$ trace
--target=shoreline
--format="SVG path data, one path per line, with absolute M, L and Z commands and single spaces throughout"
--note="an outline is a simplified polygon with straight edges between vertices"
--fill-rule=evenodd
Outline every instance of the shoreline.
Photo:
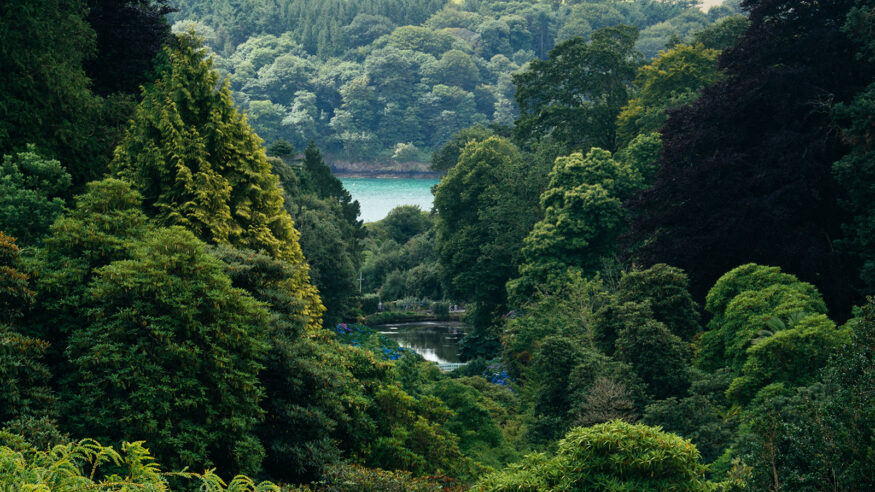
M 440 179 L 444 173 L 431 171 L 425 172 L 417 172 L 379 171 L 345 171 L 332 169 L 332 174 L 338 178 L 364 178 L 387 179 Z

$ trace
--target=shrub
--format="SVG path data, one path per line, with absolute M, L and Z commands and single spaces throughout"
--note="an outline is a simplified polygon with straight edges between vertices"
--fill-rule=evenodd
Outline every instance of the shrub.
M 449 317 L 449 303 L 441 301 L 440 302 L 436 302 L 432 304 L 432 310 L 433 314 L 439 317 Z
M 627 490 L 644 491 L 697 491 L 714 490 L 716 485 L 704 480 L 705 467 L 699 463 L 699 451 L 689 441 L 673 434 L 662 432 L 660 428 L 631 424 L 617 420 L 589 427 L 579 427 L 571 430 L 559 444 L 558 453 L 553 457 L 538 453 L 528 456 L 521 462 L 501 471 L 485 476 L 472 490 L 485 491 L 544 491 L 548 490 L 615 491 Z
M 380 300 L 380 296 L 376 294 L 366 294 L 361 297 L 361 308 L 362 314 L 366 315 L 374 313 L 378 311 Z

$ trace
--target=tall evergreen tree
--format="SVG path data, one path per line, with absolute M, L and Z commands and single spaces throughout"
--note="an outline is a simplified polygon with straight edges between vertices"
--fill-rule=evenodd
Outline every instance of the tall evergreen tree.
M 283 199 L 277 177 L 273 174 L 260 138 L 249 127 L 244 117 L 234 108 L 228 83 L 220 84 L 219 78 L 198 39 L 189 34 L 178 37 L 174 47 L 164 50 L 169 63 L 159 79 L 145 91 L 126 136 L 115 152 L 111 168 L 117 175 L 130 180 L 143 195 L 145 211 L 163 225 L 183 225 L 207 242 L 263 251 L 295 266 L 296 277 L 287 287 L 305 301 L 304 314 L 310 317 L 312 326 L 319 326 L 323 308 L 316 289 L 311 284 L 292 219 L 283 208 Z

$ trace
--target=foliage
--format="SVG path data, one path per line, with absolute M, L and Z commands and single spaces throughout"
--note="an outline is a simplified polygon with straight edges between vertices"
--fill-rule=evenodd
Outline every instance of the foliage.
M 718 50 L 707 49 L 701 44 L 689 45 L 681 44 L 661 53 L 648 64 L 639 68 L 634 83 L 637 90 L 634 97 L 624 106 L 617 119 L 617 131 L 621 146 L 627 143 L 636 135 L 659 130 L 668 118 L 666 111 L 691 102 L 695 99 L 697 91 L 718 81 L 719 75 L 716 65 Z
M 54 374 L 67 372 L 65 352 L 70 334 L 89 325 L 85 312 L 87 299 L 86 290 L 97 269 L 117 260 L 128 259 L 133 246 L 146 232 L 146 217 L 140 209 L 141 196 L 131 189 L 130 184 L 116 179 L 107 180 L 89 183 L 86 193 L 76 197 L 75 207 L 68 215 L 60 217 L 52 226 L 51 235 L 44 238 L 44 247 L 36 251 L 32 258 L 27 258 L 26 265 L 32 273 L 33 285 L 40 303 L 28 310 L 23 322 L 29 332 L 50 343 L 48 362 Z
M 667 398 L 648 404 L 642 417 L 643 423 L 653 426 L 660 426 L 666 431 L 677 434 L 694 442 L 701 453 L 704 461 L 708 463 L 712 462 L 722 455 L 733 440 L 738 418 L 726 410 L 726 399 L 724 394 L 732 379 L 731 375 L 726 369 L 710 374 L 694 371 L 691 385 L 688 396 Z
M 349 417 L 342 401 L 349 389 L 343 384 L 349 377 L 343 370 L 339 355 L 333 346 L 318 342 L 308 330 L 306 319 L 299 314 L 302 301 L 290 295 L 283 285 L 294 279 L 294 271 L 289 264 L 261 253 L 220 246 L 211 249 L 210 253 L 223 261 L 223 269 L 235 287 L 244 289 L 257 300 L 266 303 L 269 315 L 266 332 L 267 352 L 259 379 L 264 388 L 262 403 L 264 417 L 255 430 L 265 449 L 263 473 L 275 479 L 301 482 L 317 478 L 325 467 L 338 461 L 341 453 L 332 434 L 340 423 Z
M 379 295 L 375 294 L 366 294 L 361 297 L 361 311 L 363 315 L 367 315 L 375 313 L 379 310 L 380 299 Z
M 279 177 L 283 191 L 284 207 L 292 217 L 300 234 L 300 246 L 309 266 L 311 281 L 318 288 L 326 310 L 323 314 L 323 325 L 330 326 L 352 314 L 356 308 L 353 296 L 356 289 L 356 271 L 362 264 L 362 247 L 360 241 L 365 233 L 362 224 L 358 219 L 360 209 L 357 201 L 353 201 L 350 195 L 325 164 L 318 148 L 311 143 L 305 151 L 302 165 L 290 164 L 283 159 L 291 159 L 294 149 L 285 141 L 271 146 L 271 151 L 282 157 L 270 159 L 272 169 Z
M 647 386 L 647 391 L 657 399 L 683 394 L 689 383 L 688 367 L 690 356 L 689 346 L 682 339 L 675 335 L 662 323 L 653 318 L 649 303 L 633 307 L 631 316 L 622 317 L 623 327 L 617 334 L 615 355 L 618 360 L 628 363 Z
M 219 465 L 224 469 L 257 472 L 264 452 L 254 433 L 254 427 L 262 412 L 257 403 L 264 393 L 257 377 L 266 348 L 264 341 L 268 312 L 244 291 L 233 289 L 218 260 L 206 254 L 205 245 L 183 228 L 152 230 L 148 238 L 134 245 L 130 259 L 118 260 L 96 270 L 85 294 L 86 308 L 79 314 L 88 316 L 89 324 L 71 334 L 66 352 L 73 371 L 66 384 L 65 404 L 77 411 L 67 414 L 71 430 L 79 435 L 90 433 L 115 442 L 142 435 L 152 442 L 157 455 L 174 466 Z
M 475 125 L 470 127 L 460 130 L 452 135 L 448 141 L 432 154 L 430 166 L 432 170 L 439 171 L 446 171 L 455 166 L 458 161 L 462 151 L 471 140 L 484 140 L 494 135 L 494 131 L 481 125 Z
M 371 468 L 366 468 L 359 465 L 338 465 L 329 469 L 324 480 L 314 484 L 314 490 L 321 492 L 434 492 L 453 490 L 457 482 L 447 477 L 438 476 L 428 477 L 414 477 L 409 472 L 399 471 L 389 471 Z
M 525 305 L 524 311 L 508 319 L 503 334 L 503 359 L 514 377 L 523 377 L 526 366 L 531 364 L 538 350 L 542 340 L 551 335 L 559 335 L 583 346 L 588 346 L 593 342 L 595 331 L 595 314 L 607 300 L 605 294 L 605 287 L 600 277 L 588 281 L 579 275 L 570 275 L 554 290 L 543 289 L 533 301 Z
M 0 71 L 4 74 L 0 86 L 0 155 L 8 155 L 25 150 L 27 144 L 34 144 L 50 157 L 59 158 L 65 165 L 75 184 L 79 186 L 100 175 L 95 164 L 102 151 L 97 136 L 96 121 L 101 102 L 88 90 L 90 83 L 83 68 L 83 61 L 95 54 L 95 36 L 85 19 L 86 6 L 84 1 L 69 1 L 17 0 L 13 2 L 4 2 L 0 10 L 0 35 L 3 39 L 3 46 L 0 50 Z
M 28 288 L 28 276 L 20 271 L 19 256 L 21 251 L 15 243 L 15 239 L 0 232 L 0 375 L 4 382 L 0 391 L 0 426 L 14 419 L 22 420 L 32 417 L 44 416 L 53 413 L 54 396 L 48 385 L 51 375 L 42 359 L 48 347 L 47 341 L 26 336 L 17 329 L 16 325 L 25 307 L 33 302 L 34 292 Z
M 616 240 L 625 224 L 621 201 L 629 196 L 639 185 L 641 178 L 632 168 L 614 160 L 609 152 L 594 147 L 584 156 L 578 153 L 558 158 L 549 176 L 550 181 L 540 200 L 545 215 L 533 228 L 524 241 L 522 252 L 524 263 L 519 267 L 520 278 L 508 283 L 509 296 L 518 304 L 532 295 L 537 285 L 549 285 L 570 270 L 588 277 L 594 274 L 601 265 L 601 259 L 616 250 Z
M 94 32 L 97 51 L 100 55 L 87 60 L 84 66 L 87 76 L 93 81 L 95 93 L 106 95 L 118 92 L 129 94 L 137 94 L 141 85 L 147 80 L 147 75 L 152 72 L 154 60 L 169 37 L 170 30 L 164 15 L 172 11 L 166 4 L 166 0 L 87 0 L 88 13 L 87 20 Z
M 822 314 L 803 317 L 785 329 L 776 332 L 761 339 L 755 339 L 750 348 L 746 352 L 747 357 L 741 372 L 741 376 L 735 379 L 727 390 L 727 396 L 734 400 L 745 401 L 751 399 L 757 390 L 769 384 L 781 383 L 789 387 L 797 387 L 806 385 L 812 382 L 816 375 L 816 371 L 824 366 L 832 354 L 849 342 L 851 334 L 846 330 L 837 330 L 834 323 Z
M 845 249 L 856 254 L 862 261 L 861 277 L 864 292 L 872 292 L 875 287 L 875 245 L 872 240 L 872 230 L 873 218 L 871 210 L 866 204 L 871 203 L 875 176 L 875 151 L 872 146 L 873 110 L 875 106 L 875 82 L 856 95 L 852 101 L 835 107 L 836 118 L 844 124 L 844 138 L 853 147 L 851 152 L 833 164 L 833 174 L 848 196 L 841 204 L 848 211 L 852 218 L 842 227 L 846 237 L 838 242 Z
M 701 43 L 706 49 L 723 50 L 730 48 L 736 43 L 739 36 L 748 28 L 749 24 L 747 18 L 741 15 L 731 15 L 718 20 L 713 24 L 694 34 L 693 39 L 694 43 Z
M 701 299 L 714 281 L 731 268 L 750 262 L 779 266 L 805 281 L 817 283 L 838 319 L 845 319 L 857 297 L 855 286 L 847 281 L 857 269 L 855 260 L 834 248 L 832 240 L 842 237 L 841 224 L 846 219 L 839 207 L 840 192 L 831 175 L 831 164 L 849 152 L 835 129 L 830 108 L 836 103 L 849 101 L 872 80 L 873 63 L 856 57 L 854 44 L 841 29 L 853 1 L 799 4 L 768 0 L 748 3 L 751 25 L 732 48 L 723 51 L 718 62 L 726 78 L 703 91 L 697 101 L 672 113 L 662 131 L 664 148 L 655 185 L 632 204 L 634 241 L 642 247 L 634 254 L 645 265 L 661 262 L 682 268 L 689 274 L 694 299 Z
M 723 367 L 730 367 L 736 372 L 741 370 L 747 356 L 747 350 L 760 329 L 772 318 L 783 318 L 796 313 L 811 315 L 826 313 L 826 308 L 818 291 L 812 285 L 798 280 L 795 276 L 781 272 L 780 268 L 746 264 L 729 271 L 718 280 L 707 296 L 705 307 L 714 317 L 708 324 L 708 330 L 697 340 L 695 363 L 700 368 L 713 371 Z
M 302 267 L 296 268 L 297 278 L 288 286 L 307 301 L 303 311 L 316 326 L 324 309 L 316 291 L 310 283 L 298 241 L 299 236 L 288 213 L 283 208 L 283 199 L 265 154 L 261 139 L 255 135 L 233 106 L 227 83 L 217 89 L 218 78 L 198 40 L 191 35 L 178 37 L 175 49 L 164 49 L 170 63 L 160 78 L 145 92 L 124 139 L 115 152 L 112 168 L 116 174 L 131 181 L 143 195 L 143 206 L 160 224 L 183 225 L 204 241 L 266 251 L 271 255 Z
M 580 36 L 589 39 L 593 30 L 626 23 L 647 32 L 647 56 L 653 56 L 674 37 L 688 38 L 712 22 L 733 12 L 729 8 L 708 17 L 690 2 L 654 2 L 645 0 L 623 3 L 518 2 L 505 0 L 466 2 L 391 0 L 361 0 L 354 4 L 308 0 L 254 1 L 239 9 L 225 1 L 182 0 L 173 4 L 181 10 L 174 16 L 173 32 L 184 32 L 192 25 L 216 54 L 217 66 L 228 74 L 237 104 L 248 111 L 250 123 L 267 142 L 283 139 L 302 149 L 313 139 L 333 164 L 346 165 L 343 161 L 365 161 L 379 167 L 396 165 L 397 161 L 423 161 L 430 151 L 436 153 L 435 169 L 449 169 L 456 161 L 437 154 L 452 135 L 474 125 L 490 126 L 503 136 L 517 116 L 512 75 L 531 61 L 545 59 L 554 44 Z
M 523 141 L 538 140 L 548 135 L 571 150 L 588 151 L 590 147 L 598 147 L 612 151 L 616 150 L 615 122 L 621 108 L 628 99 L 628 91 L 640 56 L 633 48 L 638 32 L 637 28 L 623 25 L 595 31 L 588 42 L 582 38 L 575 38 L 559 44 L 551 50 L 548 60 L 531 62 L 527 71 L 514 75 L 515 97 L 520 109 L 520 117 L 516 122 L 516 130 Z
M 415 236 L 425 232 L 433 226 L 433 219 L 428 213 L 423 211 L 416 205 L 399 205 L 391 210 L 386 217 L 375 224 L 372 230 L 378 230 L 377 234 L 386 239 L 388 239 L 402 245 L 406 243 Z
M 46 451 L 41 451 L 22 441 L 20 437 L 3 432 L 0 436 L 0 468 L 5 472 L 0 475 L 0 486 L 17 490 L 49 490 L 63 492 L 72 492 L 84 490 L 113 491 L 143 490 L 148 491 L 169 491 L 169 478 L 182 479 L 196 483 L 204 490 L 219 492 L 256 492 L 279 491 L 279 487 L 269 482 L 256 483 L 248 477 L 239 474 L 229 483 L 224 482 L 211 468 L 201 474 L 186 471 L 176 472 L 163 472 L 142 441 L 121 443 L 120 449 L 101 445 L 96 441 L 88 439 L 57 445 Z
M 704 480 L 705 467 L 698 462 L 699 454 L 695 446 L 688 441 L 655 428 L 615 421 L 588 427 L 579 427 L 570 431 L 560 443 L 557 454 L 552 457 L 541 454 L 528 455 L 522 462 L 510 466 L 507 470 L 484 476 L 473 489 L 485 491 L 521 490 L 542 491 L 565 490 L 642 490 L 713 490 L 716 485 Z
M 522 240 L 534 220 L 537 211 L 531 191 L 524 186 L 530 173 L 536 171 L 523 165 L 520 153 L 512 143 L 498 137 L 491 137 L 483 141 L 471 141 L 465 148 L 457 164 L 440 183 L 435 191 L 434 207 L 438 215 L 436 223 L 436 244 L 444 288 L 450 298 L 478 303 L 478 317 L 474 320 L 475 328 L 485 330 L 503 309 L 506 301 L 505 282 L 514 274 Z
M 618 285 L 617 301 L 621 303 L 626 302 L 648 302 L 654 319 L 665 324 L 671 333 L 685 340 L 690 340 L 702 330 L 699 324 L 699 308 L 688 291 L 688 280 L 686 274 L 680 269 L 663 264 L 656 264 L 647 269 L 624 273 Z
M 47 234 L 52 223 L 65 209 L 65 203 L 63 199 L 71 185 L 71 178 L 58 161 L 44 158 L 39 155 L 33 145 L 29 145 L 26 152 L 5 156 L 0 167 L 0 230 L 15 237 L 25 245 L 34 244 Z
M 365 245 L 365 259 L 361 271 L 364 291 L 381 291 L 385 301 L 411 296 L 420 298 L 439 299 L 443 298 L 444 294 L 440 281 L 440 267 L 437 262 L 437 255 L 434 244 L 435 239 L 434 218 L 413 206 L 399 206 L 392 210 L 383 220 L 368 224 Z M 392 237 L 404 240 L 400 245 Z

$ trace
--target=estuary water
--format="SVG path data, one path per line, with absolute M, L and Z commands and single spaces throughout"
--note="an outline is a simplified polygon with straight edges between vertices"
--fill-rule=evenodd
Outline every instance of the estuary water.
M 381 325 L 374 327 L 380 333 L 395 340 L 400 346 L 413 349 L 427 360 L 439 363 L 460 363 L 457 353 L 459 349 L 458 344 L 464 334 L 464 330 L 469 327 L 461 322 L 449 321 L 424 321 Z
M 342 177 L 339 178 L 354 200 L 358 200 L 361 207 L 361 214 L 360 219 L 366 222 L 374 222 L 382 219 L 395 207 L 401 205 L 417 205 L 424 211 L 431 211 L 433 197 L 431 193 L 431 188 L 438 183 L 439 179 L 431 178 L 420 179 L 416 178 L 352 178 Z

